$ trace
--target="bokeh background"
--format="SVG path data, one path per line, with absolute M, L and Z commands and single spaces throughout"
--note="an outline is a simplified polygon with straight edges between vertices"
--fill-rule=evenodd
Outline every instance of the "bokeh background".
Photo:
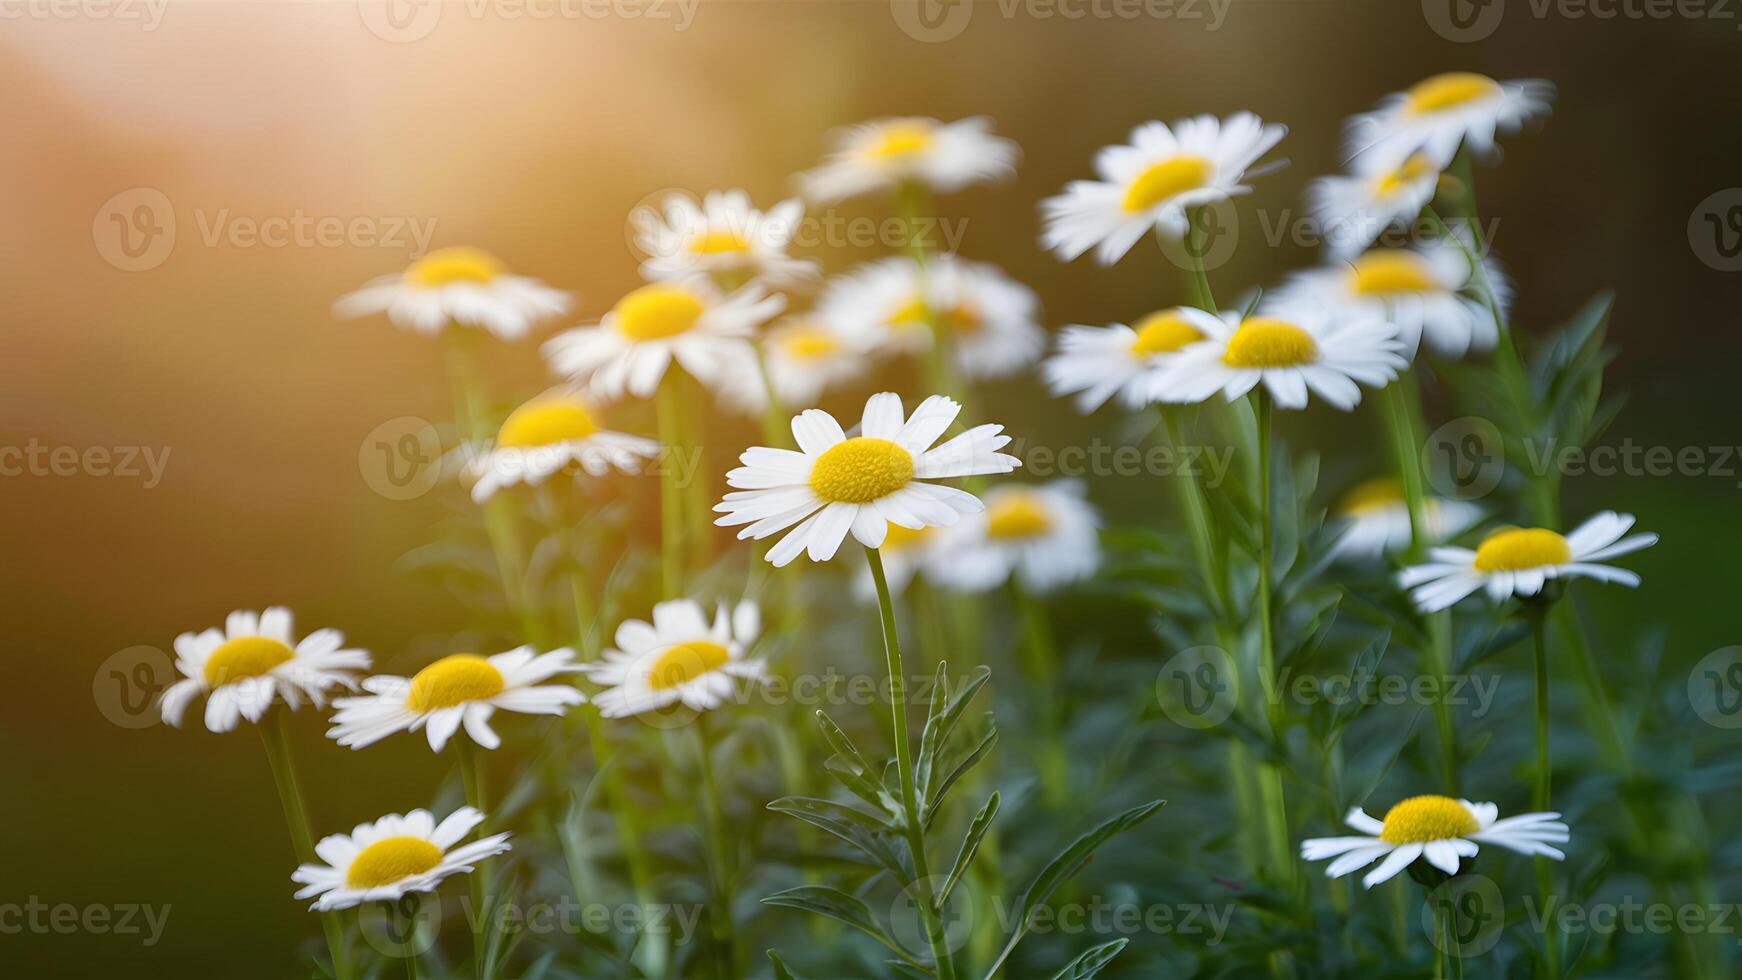
M 1050 324 L 1123 320 L 1180 297 L 1177 275 L 1147 243 L 1114 269 L 1058 262 L 1036 247 L 1036 201 L 1088 171 L 1092 153 L 1146 119 L 1249 109 L 1292 128 L 1280 151 L 1290 162 L 1243 202 L 1240 250 L 1215 275 L 1220 292 L 1263 283 L 1315 259 L 1310 247 L 1269 242 L 1256 216 L 1300 218 L 1304 181 L 1337 168 L 1340 120 L 1429 73 L 1455 69 L 1553 80 L 1561 92 L 1547 128 L 1507 139 L 1504 168 L 1481 170 L 1483 206 L 1501 258 L 1521 286 L 1514 319 L 1525 333 L 1555 325 L 1604 287 L 1617 291 L 1611 337 L 1625 352 L 1608 376 L 1632 401 L 1604 442 L 1703 448 L 1737 442 L 1740 272 L 1724 271 L 1689 228 L 1742 202 L 1741 174 L 1742 102 L 1734 94 L 1740 23 L 1731 17 L 1575 18 L 1512 0 L 1487 35 L 1464 42 L 1436 31 L 1434 1 L 1195 3 L 1169 16 L 1038 16 L 1051 6 L 981 4 L 929 36 L 889 2 L 704 2 L 642 9 L 642 15 L 512 17 L 518 5 L 201 2 L 40 9 L 0 0 L 0 281 L 0 446 L 147 447 L 168 461 L 160 476 L 0 476 L 0 706 L 0 903 L 169 904 L 173 912 L 157 945 L 118 935 L 0 935 L 0 975 L 286 977 L 315 922 L 290 896 L 291 859 L 270 778 L 253 734 L 127 727 L 105 667 L 117 652 L 218 623 L 229 609 L 289 604 L 306 626 L 334 625 L 390 665 L 461 620 L 439 582 L 405 573 L 401 560 L 444 515 L 443 494 L 393 501 L 371 489 L 358 457 L 374 428 L 402 415 L 445 420 L 450 404 L 438 345 L 378 321 L 336 322 L 328 310 L 335 297 L 414 258 L 410 242 L 265 245 L 230 238 L 235 224 L 299 215 L 433 226 L 434 244 L 476 244 L 578 297 L 576 322 L 601 312 L 638 281 L 624 217 L 653 191 L 742 186 L 764 205 L 792 193 L 791 174 L 819 160 L 829 128 L 878 115 L 988 116 L 1024 149 L 1017 179 L 943 199 L 944 213 L 967 220 L 963 254 L 996 263 L 1040 292 Z M 1570 518 L 1607 506 L 1644 514 L 1665 543 L 1636 559 L 1647 585 L 1595 611 L 1618 632 L 1665 626 L 1670 659 L 1688 663 L 1738 637 L 1732 614 L 1742 477 L 1730 475 L 1570 479 Z M 355 756 L 323 741 L 313 716 L 294 724 L 319 831 L 419 803 L 447 766 L 410 738 Z M 988 412 L 1033 439 L 1065 441 L 1092 430 L 1028 380 L 991 395 Z M 126 255 L 103 211 L 115 195 L 144 188 L 174 246 L 143 260 Z M 488 368 L 504 398 L 544 384 L 533 341 L 495 350 Z M 1374 461 L 1376 441 L 1358 425 L 1308 412 L 1289 434 L 1307 443 L 1360 437 Z M 1154 485 L 1135 480 L 1095 490 L 1117 515 L 1141 519 Z M 870 252 L 818 250 L 832 272 Z

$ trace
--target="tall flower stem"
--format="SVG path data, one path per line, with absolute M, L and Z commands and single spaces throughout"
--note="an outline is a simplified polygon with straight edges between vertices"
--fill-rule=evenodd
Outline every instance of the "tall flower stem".
M 1013 602 L 1017 609 L 1022 638 L 1022 647 L 1027 656 L 1028 668 L 1040 697 L 1044 719 L 1041 735 L 1040 769 L 1044 798 L 1048 805 L 1057 808 L 1067 801 L 1069 789 L 1068 764 L 1063 741 L 1063 691 L 1058 678 L 1058 655 L 1054 635 L 1042 604 L 1013 578 L 1010 588 Z
M 1276 690 L 1277 677 L 1272 586 L 1273 560 L 1272 442 L 1273 404 L 1268 392 L 1260 386 L 1254 393 L 1254 410 L 1257 422 L 1258 487 L 1260 517 L 1257 578 L 1256 611 L 1259 622 L 1259 682 L 1270 732 L 1280 750 L 1284 737 L 1280 699 Z M 1259 795 L 1267 818 L 1271 860 L 1279 882 L 1291 888 L 1295 879 L 1292 847 L 1280 767 L 1271 761 L 1262 766 L 1259 773 Z
M 313 837 L 304 800 L 296 774 L 280 710 L 270 710 L 258 726 L 284 813 L 296 856 L 301 863 L 313 863 L 316 859 Z M 346 950 L 343 925 L 338 912 L 328 911 L 320 914 L 322 927 L 338 980 L 350 980 L 352 973 Z
M 1198 307 L 1212 313 L 1218 312 L 1203 259 L 1203 242 L 1199 227 L 1205 210 L 1201 207 L 1188 212 L 1188 227 L 1182 243 L 1188 258 L 1191 281 L 1195 294 L 1194 300 Z
M 939 980 L 955 980 L 955 969 L 935 903 L 934 889 L 927 859 L 908 735 L 905 677 L 893 604 L 880 556 L 877 549 L 866 547 L 866 555 L 879 600 L 891 700 L 893 736 L 904 815 L 904 830 L 915 872 L 915 896 Z
M 402 935 L 408 936 L 408 944 L 403 958 L 406 980 L 419 980 L 418 955 L 416 936 L 421 898 L 416 892 L 407 894 L 403 908 L 399 903 L 387 903 L 395 915 L 401 918 L 404 928 Z
M 471 917 L 473 934 L 475 975 L 481 980 L 490 980 L 490 964 L 487 959 L 486 938 L 486 924 L 490 916 L 487 861 L 479 860 L 468 877 L 474 911 Z M 481 777 L 475 746 L 468 734 L 460 731 L 453 739 L 467 804 L 482 814 L 486 814 L 486 790 Z
M 1551 795 L 1551 761 L 1549 743 L 1549 681 L 1548 648 L 1546 622 L 1548 611 L 1540 602 L 1527 601 L 1524 613 L 1529 622 L 1535 646 L 1535 689 L 1534 708 L 1536 747 L 1536 767 L 1532 808 L 1540 812 L 1549 811 Z M 1545 907 L 1550 907 L 1553 900 L 1553 878 L 1551 864 L 1547 858 L 1539 856 L 1534 859 L 1536 879 Z M 1545 952 L 1551 977 L 1560 977 L 1558 926 L 1551 920 L 1544 934 Z
M 675 385 L 675 378 L 669 374 L 657 388 L 656 403 L 658 438 L 666 457 L 661 468 L 660 496 L 661 502 L 661 544 L 662 596 L 668 599 L 680 597 L 682 588 L 682 489 L 679 485 L 677 470 L 677 454 L 685 449 L 680 445 L 682 424 L 680 398 Z
M 739 959 L 732 915 L 735 869 L 732 851 L 726 834 L 720 794 L 716 782 L 706 715 L 697 717 L 692 727 L 705 812 L 705 822 L 714 880 L 714 909 L 709 916 L 717 956 L 723 961 L 722 977 L 734 978 L 740 974 Z

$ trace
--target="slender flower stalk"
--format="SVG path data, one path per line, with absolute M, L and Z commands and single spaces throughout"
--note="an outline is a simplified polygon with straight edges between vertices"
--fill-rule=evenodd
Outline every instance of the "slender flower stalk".
M 1069 792 L 1068 763 L 1064 747 L 1062 686 L 1059 681 L 1058 655 L 1054 636 L 1044 608 L 1013 576 L 1010 585 L 1011 596 L 1017 610 L 1022 639 L 1021 647 L 1025 654 L 1029 673 L 1035 681 L 1043 716 L 1040 767 L 1044 798 L 1049 807 L 1060 807 L 1067 801 Z
M 709 917 L 717 956 L 721 961 L 723 977 L 741 976 L 734 924 L 732 915 L 735 871 L 732 849 L 726 834 L 721 799 L 714 772 L 712 740 L 707 731 L 707 715 L 697 716 L 692 732 L 705 810 L 705 823 L 714 881 L 713 891 L 714 907 Z
M 1272 601 L 1273 539 L 1272 533 L 1271 464 L 1273 408 L 1270 393 L 1262 387 L 1253 392 L 1254 412 L 1257 420 L 1258 488 L 1260 515 L 1256 605 L 1260 631 L 1259 660 L 1260 690 L 1270 731 L 1279 744 L 1283 736 L 1280 698 L 1276 692 L 1277 672 Z M 1271 858 L 1278 880 L 1286 886 L 1292 885 L 1295 877 L 1292 845 L 1280 769 L 1272 764 L 1265 764 L 1259 773 L 1259 794 L 1266 814 Z
M 682 498 L 673 457 L 678 450 L 682 423 L 680 398 L 672 379 L 668 379 L 657 389 L 656 402 L 658 437 L 666 457 L 660 476 L 662 597 L 673 600 L 681 595 L 683 578 L 681 542 L 682 530 Z
M 474 950 L 474 969 L 479 980 L 490 980 L 492 967 L 487 958 L 486 925 L 490 914 L 487 864 L 481 859 L 468 877 L 473 908 L 472 923 Z M 482 779 L 475 746 L 469 733 L 461 732 L 453 740 L 467 804 L 480 813 L 486 813 L 486 789 Z
M 296 774 L 286 735 L 281 711 L 271 711 L 257 728 L 260 732 L 282 806 L 296 856 L 301 863 L 316 861 L 313 838 L 306 807 Z M 349 980 L 353 975 L 346 948 L 343 924 L 338 911 L 325 911 L 320 914 L 323 931 L 333 962 L 336 980 Z

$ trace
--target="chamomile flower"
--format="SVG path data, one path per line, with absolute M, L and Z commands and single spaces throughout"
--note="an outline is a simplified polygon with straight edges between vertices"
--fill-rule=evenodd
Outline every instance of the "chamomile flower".
M 1100 519 L 1086 499 L 1082 482 L 1066 479 L 1043 485 L 1006 484 L 987 491 L 984 496 L 985 509 L 940 532 L 937 554 L 941 557 L 928 568 L 928 575 L 942 585 L 959 591 L 983 592 L 1005 583 L 1014 574 L 1022 587 L 1032 593 L 1046 593 L 1093 575 L 1099 560 L 1098 532 Z
M 758 327 L 783 309 L 784 299 L 752 284 L 724 296 L 706 277 L 696 276 L 684 280 L 645 285 L 624 296 L 598 324 L 572 329 L 545 343 L 543 353 L 553 370 L 586 385 L 591 395 L 602 400 L 614 400 L 628 393 L 640 398 L 652 398 L 674 357 L 685 370 L 725 400 L 745 410 L 759 409 L 767 397 L 751 339 Z
M 1182 238 L 1188 227 L 1187 210 L 1250 191 L 1241 181 L 1254 163 L 1279 142 L 1287 130 L 1281 125 L 1265 124 L 1253 114 L 1241 112 L 1222 121 L 1209 114 L 1177 121 L 1172 128 L 1156 120 L 1134 128 L 1128 144 L 1102 148 L 1094 162 L 1100 180 L 1071 182 L 1062 194 L 1041 202 L 1044 225 L 1041 244 L 1068 262 L 1094 247 L 1098 261 L 1107 266 L 1124 256 L 1139 239 L 1154 230 L 1174 239 Z
M 1494 803 L 1477 803 L 1443 796 L 1423 795 L 1402 800 L 1388 810 L 1383 820 L 1375 819 L 1356 806 L 1346 816 L 1346 824 L 1365 835 L 1304 840 L 1300 848 L 1303 861 L 1337 858 L 1326 868 L 1328 877 L 1339 878 L 1383 858 L 1379 865 L 1362 878 L 1366 889 L 1390 879 L 1420 858 L 1449 875 L 1458 873 L 1461 858 L 1476 856 L 1482 844 L 1495 845 L 1522 855 L 1564 860 L 1565 854 L 1554 846 L 1569 841 L 1569 828 L 1555 812 L 1528 813 L 1500 820 Z
M 1412 541 L 1412 526 L 1401 483 L 1397 478 L 1383 477 L 1361 482 L 1346 492 L 1333 508 L 1332 519 L 1342 532 L 1332 549 L 1337 557 L 1362 561 L 1373 561 L 1406 548 Z M 1452 538 L 1475 524 L 1482 517 L 1480 508 L 1466 501 L 1431 497 L 1423 501 L 1424 532 L 1428 541 L 1437 542 Z
M 1335 318 L 1381 319 L 1394 325 L 1411 356 L 1423 340 L 1434 353 L 1449 359 L 1492 349 L 1498 338 L 1498 325 L 1486 301 L 1471 294 L 1472 268 L 1468 255 L 1454 242 L 1441 240 L 1414 248 L 1383 248 L 1370 250 L 1346 263 L 1297 272 L 1272 296 L 1277 307 L 1301 306 L 1325 309 Z M 1510 300 L 1510 290 L 1495 262 L 1483 258 L 1485 279 L 1503 313 Z
M 927 481 L 1012 471 L 1021 461 L 1000 451 L 1010 440 L 995 423 L 977 426 L 932 449 L 933 443 L 953 424 L 962 406 L 941 394 L 928 397 L 905 421 L 900 396 L 886 392 L 872 396 L 866 404 L 857 436 L 850 439 L 830 413 L 810 408 L 793 419 L 792 429 L 799 451 L 754 446 L 739 457 L 744 465 L 729 472 L 726 480 L 733 488 L 715 508 L 720 526 L 748 525 L 737 536 L 759 540 L 788 528 L 794 528 L 766 554 L 769 561 L 779 568 L 806 551 L 814 562 L 831 559 L 849 531 L 866 547 L 878 548 L 885 539 L 889 523 L 912 529 L 948 525 L 984 507 L 979 499 L 966 491 Z
M 204 721 L 211 732 L 233 731 L 241 717 L 256 723 L 279 697 L 294 711 L 305 697 L 317 709 L 324 705 L 327 691 L 336 686 L 354 690 L 357 682 L 350 672 L 365 670 L 371 665 L 367 651 L 345 648 L 342 633 L 332 629 L 319 629 L 299 641 L 294 638 L 292 616 L 284 607 L 270 607 L 263 612 L 237 611 L 228 615 L 223 631 L 213 628 L 197 633 L 182 633 L 175 638 L 176 666 L 184 678 L 165 689 L 160 702 L 162 717 L 169 724 L 178 727 L 189 704 L 201 693 L 208 694 Z
M 516 340 L 526 335 L 535 323 L 567 312 L 569 296 L 532 278 L 508 273 L 499 259 L 479 249 L 454 246 L 430 252 L 401 273 L 382 276 L 337 301 L 332 310 L 344 319 L 384 312 L 394 324 L 434 336 L 451 324 L 482 328 L 503 340 Z
M 1488 154 L 1494 149 L 1496 132 L 1514 132 L 1530 121 L 1548 114 L 1555 91 L 1553 84 L 1540 80 L 1500 82 L 1478 73 L 1457 72 L 1435 75 L 1402 92 L 1385 96 L 1374 111 L 1352 117 L 1346 127 L 1345 156 L 1373 170 L 1397 165 L 1419 151 L 1442 168 L 1452 161 L 1461 144 L 1478 154 Z
M 915 182 L 937 192 L 953 192 L 969 185 L 1012 176 L 1018 152 L 1015 142 L 991 134 L 991 120 L 979 117 L 944 123 L 928 118 L 911 117 L 884 119 L 846 127 L 833 134 L 833 147 L 822 165 L 799 177 L 806 198 L 829 203 L 871 192 L 890 192 L 903 182 Z
M 492 447 L 469 461 L 468 472 L 473 479 L 472 498 L 481 504 L 500 489 L 520 483 L 535 487 L 559 472 L 584 472 L 596 478 L 613 469 L 636 473 L 642 460 L 658 455 L 659 445 L 653 440 L 607 430 L 600 427 L 594 407 L 580 394 L 559 387 L 546 392 L 519 406 L 504 420 Z
M 1038 321 L 1040 304 L 1032 290 L 1010 279 L 993 266 L 944 255 L 931 259 L 923 269 L 909 258 L 891 258 L 874 262 L 831 282 L 818 302 L 819 316 L 862 349 L 900 353 L 927 351 L 935 340 L 934 328 L 947 332 L 947 343 L 956 371 L 968 381 L 1007 377 L 1028 367 L 1045 348 L 1045 333 Z
M 736 681 L 759 682 L 767 676 L 762 659 L 746 659 L 745 652 L 759 633 L 759 610 L 753 602 L 740 602 L 730 615 L 722 603 L 710 624 L 701 605 L 689 599 L 663 601 L 654 607 L 651 622 L 625 620 L 616 631 L 616 649 L 607 650 L 600 660 L 585 667 L 588 678 L 605 688 L 592 699 L 605 718 L 627 717 L 681 703 L 697 712 L 715 708 L 731 695 Z
M 1059 332 L 1056 353 L 1043 363 L 1040 374 L 1056 397 L 1075 393 L 1077 406 L 1084 413 L 1092 412 L 1116 395 L 1124 408 L 1134 411 L 1148 403 L 1160 372 L 1172 354 L 1206 337 L 1177 307 L 1152 313 L 1132 325 L 1113 324 L 1102 327 L 1068 325 Z
M 1655 533 L 1626 534 L 1636 521 L 1633 515 L 1607 511 L 1596 514 L 1567 536 L 1548 529 L 1507 527 L 1491 532 L 1475 550 L 1444 546 L 1430 550 L 1430 562 L 1402 570 L 1398 579 L 1400 586 L 1411 591 L 1416 605 L 1426 613 L 1446 608 L 1481 589 L 1496 603 L 1514 595 L 1528 597 L 1539 594 L 1549 580 L 1583 577 L 1635 587 L 1641 580 L 1636 573 L 1608 565 L 1604 561 L 1649 547 L 1659 540 Z
M 944 531 L 938 527 L 907 528 L 890 523 L 883 542 L 877 549 L 884 568 L 886 583 L 892 595 L 902 593 L 916 576 L 927 572 L 933 559 L 940 554 L 939 547 Z M 876 602 L 878 598 L 874 579 L 868 567 L 861 567 L 856 574 L 855 589 L 861 599 Z
M 743 190 L 709 191 L 699 206 L 691 196 L 679 193 L 669 194 L 658 209 L 642 206 L 630 214 L 638 247 L 650 257 L 641 264 L 641 275 L 652 282 L 686 278 L 698 272 L 728 274 L 747 273 L 771 285 L 785 285 L 813 278 L 818 272 L 817 263 L 790 257 L 786 252 L 803 216 L 803 203 L 795 199 L 782 201 L 766 212 L 754 208 Z
M 542 684 L 555 676 L 580 670 L 568 648 L 539 655 L 528 645 L 488 657 L 465 653 L 448 655 L 423 668 L 412 677 L 374 676 L 362 682 L 366 695 L 336 700 L 333 724 L 326 734 L 344 746 L 358 749 L 401 731 L 425 730 L 431 749 L 440 752 L 462 724 L 473 741 L 485 749 L 495 749 L 501 741 L 487 723 L 497 709 L 527 714 L 561 715 L 569 707 L 586 701 L 581 691 L 566 684 Z
M 1164 402 L 1198 403 L 1220 392 L 1231 402 L 1262 383 L 1280 408 L 1304 409 L 1310 391 L 1340 410 L 1349 411 L 1361 400 L 1359 384 L 1381 388 L 1408 366 L 1394 327 L 1379 320 L 1350 318 L 1334 322 L 1324 311 L 1301 307 L 1242 319 L 1232 310 L 1219 316 L 1186 307 L 1178 312 L 1207 338 L 1187 346 L 1171 357 L 1154 382 L 1152 398 Z
M 316 898 L 311 908 L 320 911 L 343 909 L 374 901 L 395 901 L 409 894 L 433 892 L 449 876 L 472 872 L 478 861 L 510 851 L 507 833 L 494 835 L 461 846 L 460 842 L 485 819 L 484 813 L 465 805 L 437 823 L 430 811 L 419 809 L 406 814 L 389 814 L 374 822 L 357 825 L 350 834 L 327 835 L 315 847 L 316 856 L 326 864 L 303 864 L 293 873 L 292 880 L 305 886 L 294 894 L 296 899 Z
M 1307 190 L 1308 206 L 1319 226 L 1333 256 L 1349 256 L 1370 247 L 1385 231 L 1412 226 L 1436 194 L 1440 173 L 1439 166 L 1423 152 L 1415 152 L 1398 164 L 1352 175 L 1327 176 L 1311 183 Z
M 791 407 L 812 407 L 825 391 L 860 377 L 867 368 L 865 354 L 858 346 L 815 316 L 788 317 L 769 329 L 763 337 L 764 364 L 770 385 L 781 404 Z

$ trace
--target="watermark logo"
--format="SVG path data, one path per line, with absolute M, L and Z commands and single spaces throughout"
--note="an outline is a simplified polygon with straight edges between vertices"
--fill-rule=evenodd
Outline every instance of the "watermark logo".
M 373 950 L 387 958 L 402 959 L 427 952 L 439 936 L 443 915 L 442 901 L 435 895 L 422 896 L 412 893 L 391 901 L 365 902 L 357 907 L 358 926 L 365 943 Z
M 173 662 L 163 650 L 151 646 L 139 645 L 118 651 L 100 664 L 92 678 L 93 700 L 101 714 L 112 723 L 125 729 L 144 729 L 161 723 L 162 719 L 158 704 L 161 694 L 177 678 Z
M 1742 646 L 1729 646 L 1713 651 L 1701 659 L 1690 672 L 1687 684 L 1689 700 L 1694 712 L 1708 724 L 1721 729 L 1742 729 Z
M 943 43 L 960 36 L 966 29 L 973 15 L 973 0 L 890 0 L 891 14 L 897 25 L 908 36 L 923 43 Z
M 1183 270 L 1190 271 L 1200 267 L 1207 271 L 1218 269 L 1234 255 L 1240 236 L 1240 217 L 1232 202 L 1224 198 L 1188 211 L 1188 227 L 1186 235 L 1178 238 L 1167 235 L 1159 236 L 1161 251 L 1172 264 Z
M 1428 893 L 1422 905 L 1420 916 L 1422 927 L 1434 947 L 1442 953 L 1452 953 L 1461 958 L 1479 956 L 1491 950 L 1498 942 L 1504 930 L 1505 904 L 1499 888 L 1491 879 L 1481 875 L 1458 875 L 1447 880 Z
M 1184 649 L 1173 655 L 1162 667 L 1155 682 L 1157 700 L 1167 716 L 1182 727 L 1201 730 L 1218 726 L 1231 716 L 1239 699 L 1239 674 L 1231 655 L 1220 647 L 1207 645 Z
M 1499 485 L 1506 468 L 1503 442 L 1499 430 L 1490 420 L 1475 416 L 1466 416 L 1446 422 L 1430 435 L 1423 446 L 1421 458 L 1430 484 L 1440 496 L 1468 500 L 1485 497 Z
M 1505 0 L 1421 0 L 1423 15 L 1430 28 L 1439 36 L 1455 43 L 1469 43 L 1486 39 L 1498 28 L 1504 16 Z
M 1689 243 L 1696 256 L 1709 267 L 1720 272 L 1742 271 L 1742 187 L 1733 187 L 1717 191 L 1703 199 L 1693 210 L 1688 219 L 1687 232 Z
M 360 0 L 358 8 L 361 19 L 368 30 L 376 36 L 391 43 L 412 43 L 427 37 L 439 24 L 444 0 Z
M 892 901 L 889 912 L 890 933 L 899 945 L 914 955 L 927 955 L 930 950 L 921 903 L 927 901 L 926 896 L 940 896 L 949 883 L 945 876 L 934 875 L 909 883 Z M 952 952 L 959 951 L 967 942 L 972 932 L 976 911 L 968 889 L 958 887 L 949 893 L 943 902 L 937 906 L 938 920 L 943 932 L 945 946 Z
M 174 210 L 167 195 L 155 188 L 137 187 L 115 194 L 99 207 L 93 219 L 92 230 L 93 241 L 100 256 L 113 267 L 126 272 L 148 271 L 161 265 L 173 251 L 176 239 L 176 220 Z
M 421 497 L 434 487 L 442 471 L 442 450 L 439 432 L 426 420 L 413 416 L 402 416 L 382 423 L 370 431 L 359 444 L 358 463 L 360 473 L 371 490 L 388 500 L 403 501 Z

